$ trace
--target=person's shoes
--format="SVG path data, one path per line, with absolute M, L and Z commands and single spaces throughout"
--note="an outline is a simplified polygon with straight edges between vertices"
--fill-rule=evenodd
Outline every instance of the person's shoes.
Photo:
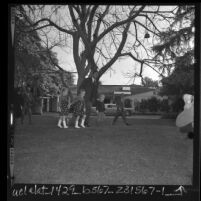
M 85 127 L 90 127 L 90 125 L 89 124 L 85 124 Z
M 67 124 L 66 126 L 66 121 L 63 121 L 63 128 L 68 128 Z
M 76 128 L 80 128 L 77 124 L 75 127 Z
M 85 128 L 85 125 L 83 124 L 79 125 L 83 128 Z
M 193 132 L 189 132 L 188 134 L 188 138 L 191 139 L 195 138 L 194 137 L 194 133 Z

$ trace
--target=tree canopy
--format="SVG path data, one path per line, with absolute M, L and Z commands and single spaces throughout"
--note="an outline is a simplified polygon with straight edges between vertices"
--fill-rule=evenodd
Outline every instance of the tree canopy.
M 49 48 L 58 45 L 66 46 L 72 51 L 74 60 L 78 75 L 78 80 L 77 84 L 79 85 L 85 76 L 95 70 L 99 72 L 98 79 L 107 71 L 110 70 L 115 62 L 122 57 L 129 57 L 133 59 L 134 63 L 138 63 L 141 72 L 134 74 L 142 77 L 144 66 L 149 67 L 160 74 L 161 74 L 162 70 L 158 68 L 159 64 L 161 66 L 162 61 L 153 56 L 153 51 L 148 48 L 146 39 L 144 37 L 144 33 L 148 34 L 154 41 L 158 40 L 165 27 L 169 27 L 174 19 L 178 6 L 165 6 L 167 7 L 159 6 L 133 5 L 21 5 L 17 7 L 23 18 L 27 21 L 27 25 L 22 28 L 26 31 L 37 31 L 42 39 L 47 39 L 46 44 Z
M 144 77 L 142 80 L 142 85 L 145 87 L 149 87 L 158 88 L 158 81 L 155 81 L 148 77 Z
M 22 28 L 25 26 L 26 22 L 18 16 L 16 16 L 15 44 L 15 86 L 21 86 L 25 84 L 32 86 L 35 92 L 35 95 L 38 90 L 40 95 L 47 94 L 53 95 L 57 94 L 60 89 L 62 85 L 69 85 L 73 83 L 73 75 L 60 69 L 58 70 L 55 65 L 58 63 L 57 56 L 55 53 L 50 50 L 49 51 L 41 45 L 41 40 L 36 31 L 24 32 Z
M 167 65 L 166 67 L 169 73 L 167 77 L 161 80 L 162 85 L 161 94 L 174 95 L 180 97 L 185 93 L 194 94 L 194 69 L 195 65 L 194 50 L 194 35 L 195 7 L 190 5 L 185 6 L 180 6 L 176 13 L 175 19 L 167 31 L 160 33 L 160 43 L 152 48 L 156 53 L 156 57 L 159 57 L 165 60 L 169 58 L 173 61 L 171 65 Z

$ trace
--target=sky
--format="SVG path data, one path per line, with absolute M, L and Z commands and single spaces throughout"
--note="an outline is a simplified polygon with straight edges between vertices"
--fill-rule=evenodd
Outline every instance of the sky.
M 112 70 L 107 71 L 100 79 L 101 83 L 105 85 L 126 85 L 137 84 L 141 84 L 141 79 L 139 78 L 135 78 L 135 80 L 130 78 L 128 78 L 124 75 L 128 72 L 134 72 L 139 70 L 136 66 L 135 68 L 135 63 L 132 59 L 128 58 L 126 58 L 120 61 L 117 60 L 112 66 Z M 76 68 L 74 64 L 73 57 L 74 56 L 70 55 L 65 51 L 64 51 L 60 48 L 54 48 L 54 50 L 57 54 L 57 57 L 59 61 L 60 66 L 64 69 L 71 72 L 75 72 Z M 147 66 L 144 69 L 143 75 L 146 77 L 149 77 L 154 80 L 159 80 L 159 77 L 157 73 Z M 75 73 L 75 83 L 77 79 L 77 74 Z

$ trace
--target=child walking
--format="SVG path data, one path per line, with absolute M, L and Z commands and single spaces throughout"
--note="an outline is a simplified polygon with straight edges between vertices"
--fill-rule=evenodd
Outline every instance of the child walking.
M 59 98 L 60 115 L 57 126 L 60 128 L 69 128 L 68 127 L 66 123 L 66 118 L 69 112 L 69 107 L 71 102 L 72 96 L 69 88 L 64 88 L 61 90 L 61 94 Z M 63 127 L 62 126 L 61 124 L 63 123 Z
M 85 94 L 85 90 L 81 89 L 76 99 L 75 99 L 71 105 L 70 110 L 73 111 L 73 115 L 75 119 L 75 128 L 80 128 L 81 125 L 81 127 L 85 128 L 84 123 L 85 123 L 86 115 L 86 111 L 84 99 Z M 79 125 L 79 124 L 80 120 L 81 121 L 80 127 Z
M 104 119 L 105 115 L 104 111 L 105 113 L 105 107 L 104 102 L 105 96 L 103 93 L 102 96 L 101 94 L 99 98 L 96 102 L 96 111 L 98 112 L 97 119 L 97 124 L 101 124 L 99 123 L 102 122 Z
M 121 116 L 125 124 L 127 125 L 131 125 L 129 124 L 128 124 L 125 116 L 124 106 L 122 101 L 122 97 L 121 96 L 117 96 L 119 97 L 116 97 L 116 102 L 117 110 L 115 116 L 113 120 L 112 125 L 114 125 L 117 120 L 119 116 Z

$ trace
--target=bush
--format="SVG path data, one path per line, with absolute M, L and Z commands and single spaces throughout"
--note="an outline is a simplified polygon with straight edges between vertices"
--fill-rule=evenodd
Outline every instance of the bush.
M 171 105 L 173 112 L 177 112 L 177 113 L 183 110 L 184 104 L 184 102 L 182 98 L 177 98 Z
M 139 104 L 139 111 L 144 112 L 147 108 L 147 100 L 144 99 L 143 98 Z
M 160 110 L 164 112 L 169 112 L 170 108 L 168 102 L 168 101 L 169 100 L 165 99 L 161 101 L 160 106 Z
M 151 98 L 147 100 L 147 102 L 148 106 L 147 106 L 150 111 L 153 112 L 157 112 L 160 108 L 160 100 L 159 100 L 155 97 L 151 97 Z
M 178 114 L 176 113 L 170 113 L 166 114 L 163 114 L 161 118 L 164 119 L 176 119 L 176 118 Z

